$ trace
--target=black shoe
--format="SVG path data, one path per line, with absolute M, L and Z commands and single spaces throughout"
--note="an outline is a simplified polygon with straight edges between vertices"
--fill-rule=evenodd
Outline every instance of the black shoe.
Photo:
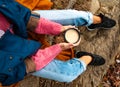
M 83 56 L 87 56 L 87 55 L 92 57 L 92 61 L 88 64 L 90 65 L 94 65 L 97 66 L 105 64 L 105 59 L 102 57 L 98 55 L 86 52 L 81 52 L 83 51 L 79 52 L 76 52 L 76 57 L 79 58 Z
M 109 29 L 115 26 L 116 25 L 116 21 L 112 19 L 107 17 L 104 15 L 100 13 L 98 16 L 102 19 L 102 22 L 97 24 L 92 24 L 86 28 L 89 30 L 95 30 L 96 28 L 100 28 Z

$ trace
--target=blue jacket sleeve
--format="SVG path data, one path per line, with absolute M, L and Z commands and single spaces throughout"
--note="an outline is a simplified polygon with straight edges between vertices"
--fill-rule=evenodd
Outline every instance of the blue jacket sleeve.
M 14 1 L 16 0 L 0 0 L 0 12 L 6 16 L 8 18 L 9 18 L 12 23 L 14 28 L 13 29 L 14 33 L 18 35 L 19 36 L 26 38 L 27 38 L 27 33 L 26 26 L 31 15 L 31 11 L 27 8 L 16 2 Z

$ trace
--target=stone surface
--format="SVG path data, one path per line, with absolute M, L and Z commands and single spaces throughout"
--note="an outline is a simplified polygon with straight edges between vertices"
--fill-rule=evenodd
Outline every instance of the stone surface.
M 92 0 L 91 3 L 90 11 L 94 14 L 100 9 L 100 4 L 98 0 Z
M 109 67 L 109 65 L 114 63 L 114 59 L 117 52 L 120 51 L 120 20 L 120 9 L 119 11 L 120 0 L 98 0 L 99 2 L 100 8 L 98 7 L 96 5 L 91 7 L 95 7 L 91 9 L 90 9 L 91 5 L 91 0 L 77 0 L 77 2 L 73 0 L 71 0 L 70 1 L 73 1 L 74 5 L 73 3 L 72 6 L 69 6 L 70 2 L 69 4 L 69 0 L 57 0 L 52 0 L 54 3 L 55 4 L 53 8 L 59 9 L 63 9 L 67 7 L 68 9 L 68 7 L 79 10 L 93 10 L 91 11 L 97 13 L 95 14 L 102 13 L 116 20 L 117 24 L 116 26 L 109 30 L 105 30 L 101 29 L 89 32 L 85 27 L 81 27 L 79 28 L 83 34 L 82 36 L 82 40 L 80 46 L 76 48 L 78 50 L 90 52 L 98 54 L 102 56 L 106 59 L 106 64 L 102 66 L 98 67 L 89 66 L 87 69 L 87 71 L 85 72 L 74 81 L 71 83 L 62 83 L 54 81 L 41 78 L 39 78 L 31 76 L 23 81 L 21 83 L 19 87 L 97 87 L 101 81 L 106 72 Z M 99 8 L 100 9 L 94 10 L 97 8 Z

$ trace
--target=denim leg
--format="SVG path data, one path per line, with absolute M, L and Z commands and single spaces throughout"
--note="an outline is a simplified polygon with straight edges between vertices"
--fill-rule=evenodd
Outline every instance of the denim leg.
M 47 66 L 40 70 L 33 73 L 32 74 L 32 75 L 45 78 L 55 80 L 61 82 L 71 82 L 75 79 L 83 72 L 86 70 L 86 64 L 82 61 L 78 60 L 80 59 L 74 58 L 73 59 L 66 61 L 66 62 L 58 60 L 54 60 L 47 65 Z
M 86 26 L 91 25 L 93 22 L 93 14 L 91 12 L 85 11 L 80 11 L 74 10 L 68 9 L 70 10 L 40 10 L 34 11 L 40 14 L 40 16 L 55 22 L 59 23 L 63 25 L 70 25 L 81 26 L 85 25 Z

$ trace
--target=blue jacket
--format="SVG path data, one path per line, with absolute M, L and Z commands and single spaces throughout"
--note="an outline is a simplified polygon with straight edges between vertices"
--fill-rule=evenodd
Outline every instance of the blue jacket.
M 26 29 L 26 25 L 29 19 L 30 15 L 30 11 L 24 7 L 17 3 L 12 0 L 0 0 L 0 12 L 2 13 L 12 21 L 14 25 L 13 30 L 14 28 L 15 34 L 13 34 L 8 30 L 0 39 L 0 81 L 2 84 L 3 85 L 9 85 L 17 82 L 23 79 L 26 74 L 26 69 L 25 65 L 24 60 L 27 56 L 31 56 L 33 54 L 40 48 L 41 44 L 37 42 L 31 40 L 27 40 L 26 37 L 27 36 Z
M 31 11 L 18 3 L 13 0 L 0 0 L 0 12 L 5 15 L 5 16 L 11 20 L 13 21 L 11 21 L 14 26 L 13 25 L 14 28 L 13 29 L 14 33 L 22 37 L 27 38 L 26 27 L 27 24 L 30 16 L 31 15 Z

